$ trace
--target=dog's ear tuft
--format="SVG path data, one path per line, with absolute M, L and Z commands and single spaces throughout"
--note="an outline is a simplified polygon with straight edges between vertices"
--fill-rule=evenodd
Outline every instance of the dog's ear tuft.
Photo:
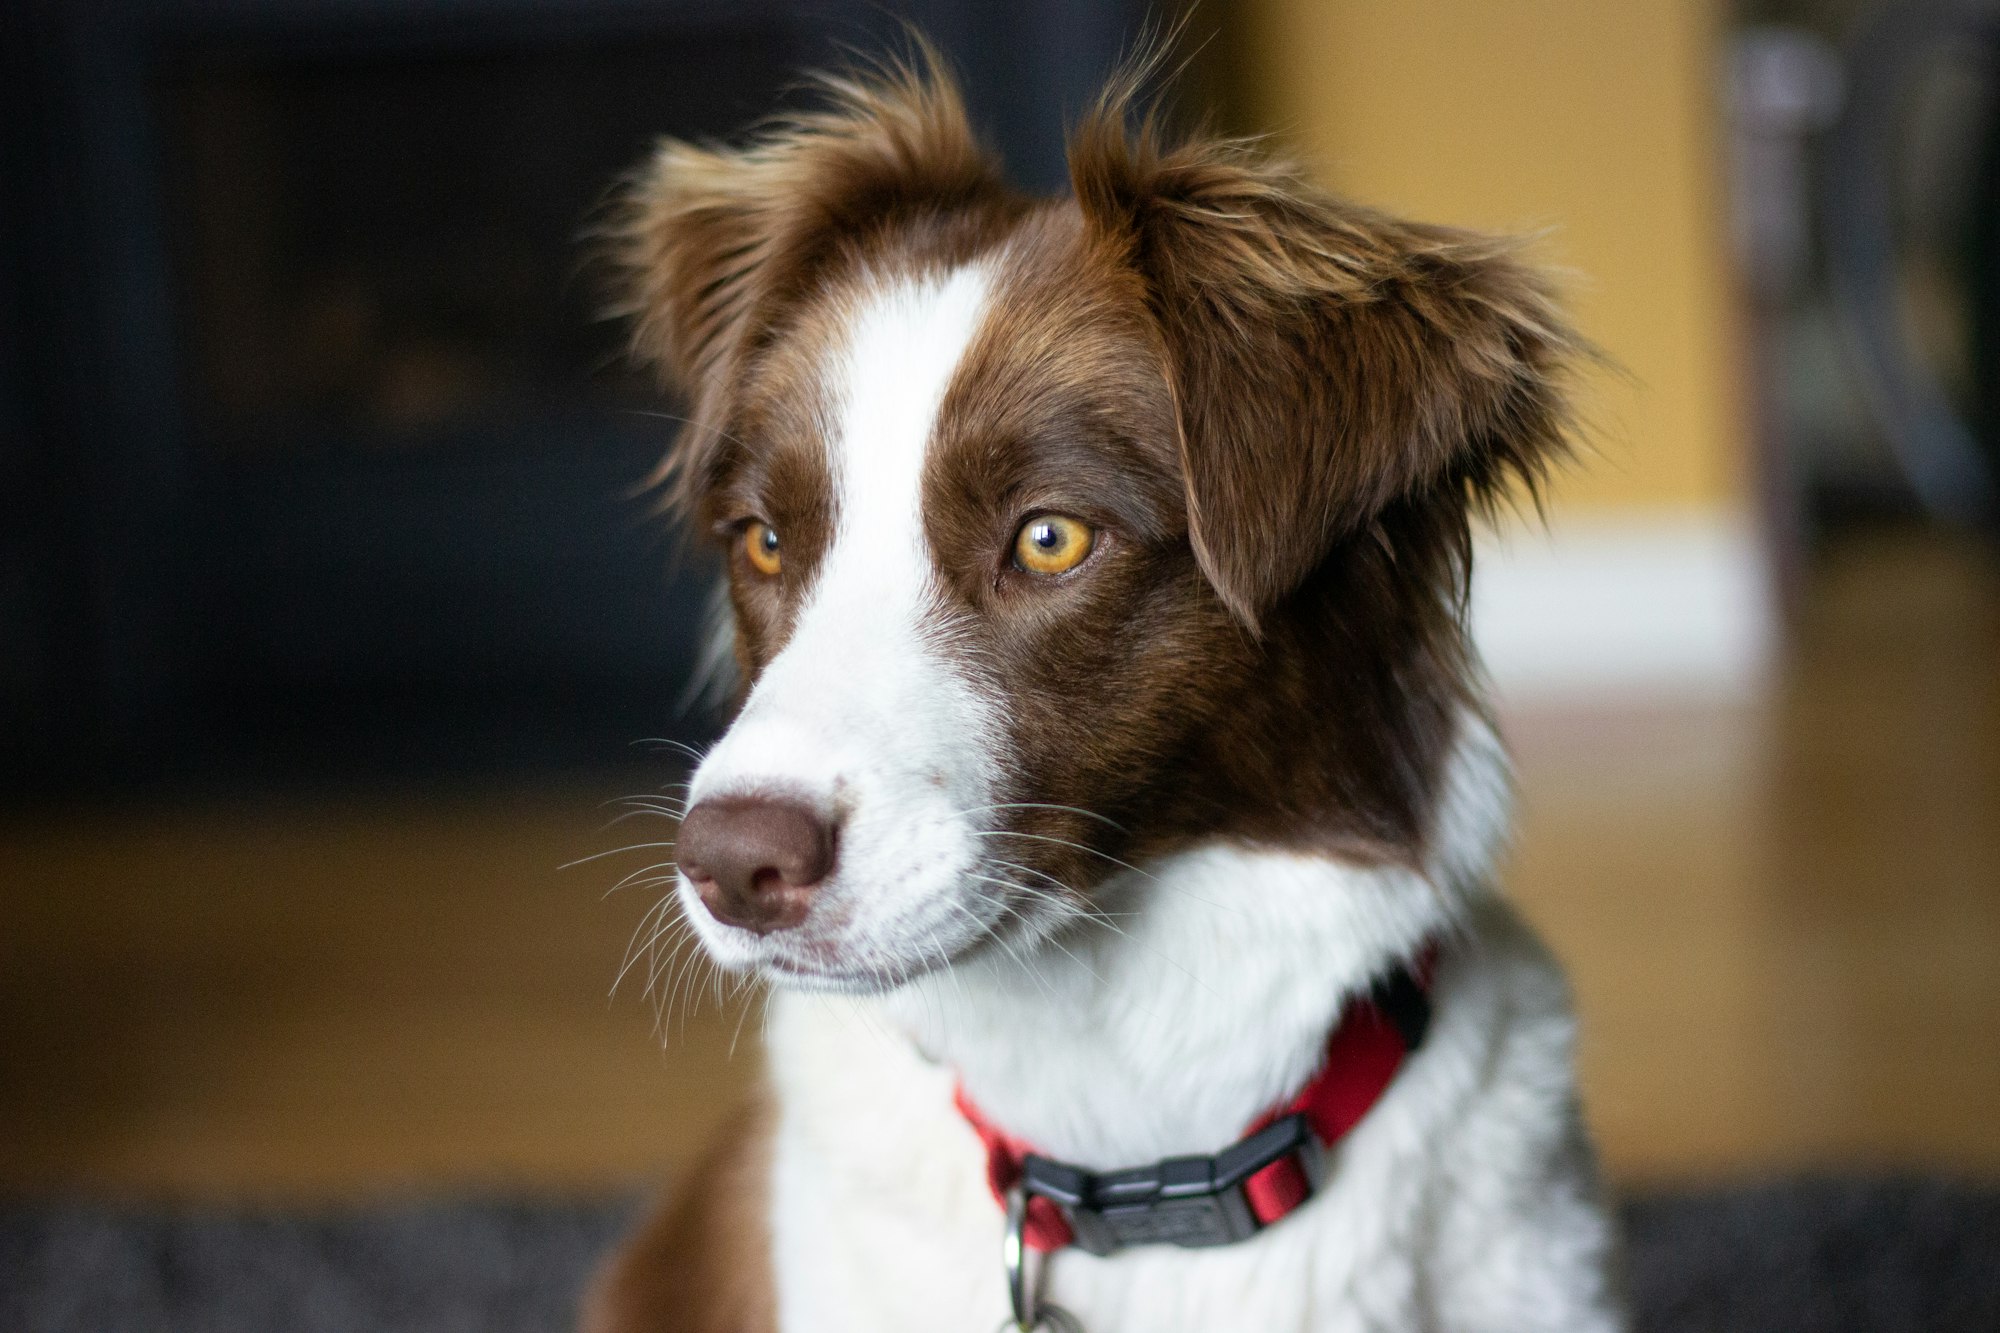
M 791 299 L 810 289 L 820 266 L 842 237 L 922 213 L 941 213 L 1005 194 L 1000 172 L 972 134 L 958 89 L 936 52 L 918 40 L 913 56 L 858 72 L 820 75 L 814 82 L 826 101 L 820 109 L 773 122 L 742 147 L 716 147 L 664 140 L 619 195 L 607 233 L 618 295 L 614 313 L 632 320 L 634 354 L 692 402 L 692 422 L 670 467 L 682 492 L 695 485 L 720 445 L 718 413 L 734 376 Z
M 1563 388 L 1569 363 L 1586 350 L 1561 318 L 1544 280 L 1499 241 L 1453 230 L 1399 222 L 1331 198 L 1240 142 L 1208 137 L 1171 144 L 1151 116 L 1134 120 L 1131 78 L 1116 85 L 1071 136 L 1072 187 L 1088 226 L 1122 249 L 1145 281 L 1175 400 L 1194 551 L 1211 583 L 1238 618 L 1252 629 L 1348 535 L 1362 532 L 1391 505 L 1410 501 L 1453 507 L 1456 526 L 1519 483 L 1533 493 L 1552 461 L 1565 454 L 1569 417 Z

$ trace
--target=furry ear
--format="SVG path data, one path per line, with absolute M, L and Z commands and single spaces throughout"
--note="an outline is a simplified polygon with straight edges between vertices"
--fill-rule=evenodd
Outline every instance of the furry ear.
M 818 76 L 825 108 L 773 123 L 743 147 L 706 147 L 665 139 L 618 198 L 609 233 L 620 298 L 615 312 L 632 319 L 635 354 L 691 400 L 691 424 L 667 470 L 678 479 L 678 499 L 713 465 L 730 385 L 789 302 L 809 290 L 844 235 L 928 215 L 936 216 L 1005 194 L 997 164 L 977 145 L 957 89 L 935 52 L 919 42 L 913 59 L 860 74 Z
M 1492 505 L 1514 480 L 1534 490 L 1552 460 L 1564 454 L 1568 415 L 1561 384 L 1568 362 L 1581 351 L 1539 276 L 1513 259 L 1506 243 L 1446 229 L 1403 223 L 1342 203 L 1311 188 L 1295 171 L 1221 139 L 1167 145 L 1151 119 L 1129 130 L 1128 92 L 1115 88 L 1071 138 L 1072 187 L 1089 226 L 1124 248 L 1146 282 L 1176 404 L 1193 548 L 1205 574 L 1234 614 L 1250 628 L 1309 575 L 1343 537 L 1363 530 L 1394 503 L 1414 498 L 1454 507 L 1460 531 L 1471 509 Z

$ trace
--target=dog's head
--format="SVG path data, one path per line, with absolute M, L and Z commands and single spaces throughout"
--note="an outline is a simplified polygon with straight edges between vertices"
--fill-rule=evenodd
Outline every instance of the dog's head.
M 665 143 L 629 192 L 621 253 L 640 350 L 693 405 L 669 466 L 673 498 L 724 553 L 743 697 L 732 727 L 697 769 L 678 848 L 683 902 L 719 962 L 831 988 L 887 987 L 986 945 L 1060 930 L 1117 868 L 1210 838 L 1306 849 L 1362 861 L 1421 863 L 1451 734 L 1473 688 L 1463 617 L 1470 516 L 1518 478 L 1532 484 L 1563 443 L 1560 373 L 1576 346 L 1537 279 L 1491 240 L 1388 219 L 1320 195 L 1291 172 L 1224 141 L 1167 142 L 1114 95 L 1072 136 L 1072 198 L 1032 201 L 1007 189 L 939 73 L 831 83 L 832 105 L 734 151 Z

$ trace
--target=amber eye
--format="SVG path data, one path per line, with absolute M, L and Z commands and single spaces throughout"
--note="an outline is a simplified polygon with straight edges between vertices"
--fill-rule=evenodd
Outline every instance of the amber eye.
M 1014 545 L 1014 561 L 1025 572 L 1041 575 L 1061 574 L 1076 567 L 1089 555 L 1094 545 L 1095 533 L 1089 526 L 1076 519 L 1056 514 L 1043 514 L 1031 518 L 1018 530 Z
M 744 551 L 752 567 L 759 573 L 767 577 L 775 577 L 781 573 L 782 563 L 779 538 L 774 528 L 760 520 L 754 520 L 746 525 L 743 538 Z

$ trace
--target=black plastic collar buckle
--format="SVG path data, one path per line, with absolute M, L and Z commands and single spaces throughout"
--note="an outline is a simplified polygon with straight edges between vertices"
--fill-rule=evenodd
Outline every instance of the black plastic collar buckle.
M 1021 1187 L 1027 1195 L 1045 1197 L 1060 1207 L 1071 1226 L 1077 1247 L 1104 1256 L 1130 1246 L 1167 1243 L 1190 1248 L 1223 1245 L 1245 1240 L 1262 1229 L 1244 1192 L 1244 1184 L 1261 1169 L 1289 1157 L 1296 1161 L 1309 1186 L 1308 1197 L 1321 1186 L 1322 1150 L 1303 1114 L 1286 1116 L 1213 1157 L 1197 1156 L 1171 1158 L 1146 1166 L 1097 1173 L 1031 1154 L 1023 1158 Z

